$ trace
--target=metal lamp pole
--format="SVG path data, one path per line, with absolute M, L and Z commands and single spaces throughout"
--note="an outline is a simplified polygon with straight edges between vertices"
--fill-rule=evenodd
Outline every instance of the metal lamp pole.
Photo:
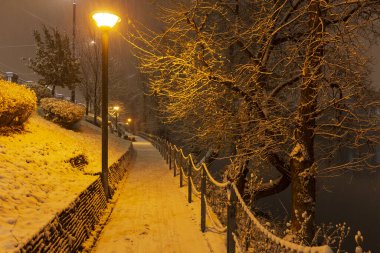
M 76 0 L 73 0 L 73 35 L 72 50 L 72 52 L 74 59 L 76 55 L 75 53 L 75 49 L 76 31 Z M 74 102 L 75 102 L 75 86 L 74 86 L 71 91 L 71 101 Z
M 92 16 L 95 21 L 97 25 L 101 30 L 102 34 L 102 169 L 101 178 L 104 191 L 107 198 L 111 198 L 109 189 L 108 176 L 108 59 L 109 37 L 109 31 L 116 23 L 120 22 L 120 18 L 114 14 L 106 13 L 96 13 Z
M 118 133 L 118 112 L 116 112 L 116 130 Z
M 118 118 L 119 106 L 114 106 L 113 108 L 115 112 L 115 124 L 117 135 L 118 133 Z
M 102 128 L 102 175 L 102 181 L 105 194 L 107 198 L 111 197 L 109 192 L 108 177 L 108 54 L 109 40 L 108 29 L 103 28 L 102 31 Z

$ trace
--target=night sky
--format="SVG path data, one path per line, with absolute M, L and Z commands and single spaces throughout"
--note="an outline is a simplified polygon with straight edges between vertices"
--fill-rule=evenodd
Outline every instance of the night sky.
M 0 0 L 0 72 L 11 71 L 18 73 L 20 77 L 25 80 L 38 80 L 38 76 L 25 66 L 25 58 L 33 57 L 35 49 L 33 45 L 34 41 L 32 34 L 34 29 L 39 29 L 43 23 L 67 32 L 71 37 L 72 31 L 72 6 L 73 0 Z M 77 34 L 85 36 L 87 30 L 91 27 L 90 14 L 92 11 L 106 7 L 117 12 L 122 18 L 122 22 L 118 28 L 122 33 L 127 32 L 126 20 L 129 19 L 135 21 L 141 22 L 148 26 L 154 23 L 154 20 L 151 1 L 149 0 L 76 0 L 77 6 Z M 380 46 L 372 49 L 370 54 L 375 58 L 376 65 L 374 67 L 372 77 L 375 86 L 380 87 Z M 113 52 L 124 49 L 122 47 L 127 47 L 126 43 L 119 42 Z M 129 68 L 129 72 L 133 71 L 133 66 Z
M 40 29 L 41 25 L 45 24 L 51 27 L 55 27 L 71 36 L 72 34 L 73 0 L 0 0 L 0 72 L 10 71 L 15 72 L 24 80 L 38 80 L 38 76 L 33 73 L 30 69 L 26 67 L 26 61 L 24 60 L 34 56 L 35 49 L 34 45 L 33 30 Z M 95 29 L 95 25 L 91 23 L 90 13 L 96 10 L 104 9 L 106 5 L 108 10 L 116 11 L 121 16 L 122 20 L 117 29 L 122 33 L 127 32 L 127 18 L 135 21 L 152 23 L 150 13 L 151 5 L 149 1 L 129 0 L 96 1 L 92 0 L 76 0 L 77 8 L 77 43 L 81 43 L 85 39 L 90 40 L 93 38 L 86 38 L 89 29 Z M 110 54 L 123 50 L 128 50 L 128 46 L 126 42 L 121 42 L 120 36 L 112 33 L 114 46 L 110 51 Z M 133 66 L 129 68 L 133 69 Z

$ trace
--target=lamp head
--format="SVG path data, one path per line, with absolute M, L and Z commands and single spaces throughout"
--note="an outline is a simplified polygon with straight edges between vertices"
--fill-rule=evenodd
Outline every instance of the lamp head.
M 119 109 L 119 106 L 115 106 L 112 108 L 116 111 L 120 110 Z
M 97 12 L 92 15 L 92 17 L 95 21 L 98 27 L 101 28 L 110 29 L 114 27 L 117 23 L 121 21 L 120 17 L 114 14 L 105 12 Z

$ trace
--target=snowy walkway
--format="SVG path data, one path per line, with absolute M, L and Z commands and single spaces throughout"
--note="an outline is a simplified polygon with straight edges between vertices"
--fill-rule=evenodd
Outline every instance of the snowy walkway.
M 187 204 L 186 189 L 179 189 L 178 178 L 174 178 L 157 150 L 148 142 L 138 137 L 138 141 L 133 144 L 137 154 L 136 160 L 131 168 L 109 221 L 102 233 L 95 249 L 96 252 L 149 253 L 159 253 L 164 252 L 173 253 L 192 252 L 190 253 L 225 252 L 225 234 L 216 234 L 212 232 L 207 232 L 203 234 L 200 230 L 200 207 L 199 200 L 195 198 L 195 203 Z

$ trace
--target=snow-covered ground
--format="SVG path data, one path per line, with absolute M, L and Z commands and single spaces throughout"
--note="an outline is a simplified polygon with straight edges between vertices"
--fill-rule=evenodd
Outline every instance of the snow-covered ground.
M 76 131 L 67 130 L 36 115 L 32 116 L 26 126 L 26 132 L 9 136 L 0 136 L 0 252 L 12 252 L 28 240 L 61 210 L 68 206 L 83 190 L 98 177 L 84 174 L 86 172 L 92 173 L 101 171 L 101 129 L 84 121 L 80 122 Z M 109 166 L 128 150 L 130 143 L 115 136 L 110 135 L 109 146 Z M 82 153 L 88 157 L 89 164 L 81 171 L 77 168 L 73 168 L 67 160 Z
M 168 166 L 161 157 L 159 152 L 148 142 L 138 137 L 134 145 L 137 155 L 133 166 L 129 169 L 128 176 L 118 198 L 108 223 L 101 234 L 95 250 L 102 253 L 123 253 L 127 252 L 140 253 L 158 253 L 165 252 L 188 253 L 221 253 L 226 252 L 225 239 L 225 233 L 217 233 L 211 228 L 204 233 L 200 232 L 200 200 L 194 197 L 194 203 L 187 204 L 186 187 L 180 189 L 178 177 L 174 178 L 172 172 L 168 170 Z

